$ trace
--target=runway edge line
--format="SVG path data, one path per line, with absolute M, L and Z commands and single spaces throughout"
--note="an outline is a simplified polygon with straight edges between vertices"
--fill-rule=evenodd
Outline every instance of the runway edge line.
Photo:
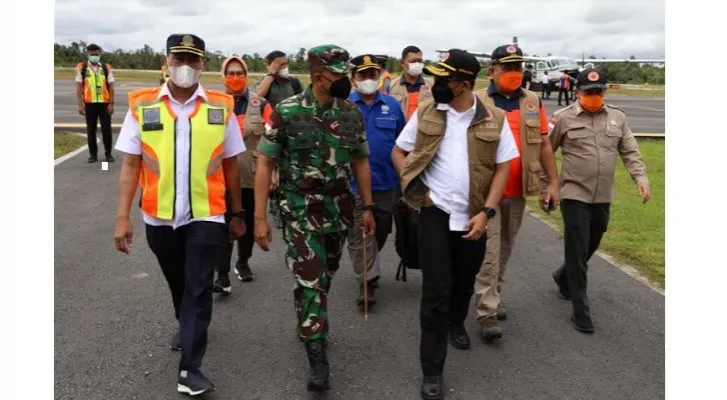
M 76 149 L 71 152 L 64 155 L 54 160 L 54 167 L 72 158 L 81 153 L 87 149 L 88 149 L 88 145 L 86 144 Z M 74 133 L 74 135 L 80 136 L 85 138 L 87 136 L 83 134 Z M 101 139 L 97 139 L 97 144 L 99 144 Z

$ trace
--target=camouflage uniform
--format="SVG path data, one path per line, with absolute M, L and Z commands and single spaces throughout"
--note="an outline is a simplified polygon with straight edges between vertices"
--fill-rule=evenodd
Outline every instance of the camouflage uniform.
M 353 224 L 353 195 L 349 185 L 352 158 L 370 155 L 360 111 L 356 105 L 346 100 L 336 99 L 328 106 L 317 102 L 310 86 L 300 94 L 287 99 L 277 105 L 271 118 L 271 128 L 266 131 L 257 147 L 261 153 L 276 159 L 280 173 L 281 200 L 280 205 L 285 241 L 287 245 L 286 262 L 295 277 L 294 301 L 298 319 L 298 332 L 302 341 L 307 342 L 325 339 L 328 333 L 327 294 L 334 274 L 338 268 L 348 230 Z M 349 71 L 348 54 L 337 46 L 324 45 L 310 49 L 308 57 L 333 72 L 344 73 Z

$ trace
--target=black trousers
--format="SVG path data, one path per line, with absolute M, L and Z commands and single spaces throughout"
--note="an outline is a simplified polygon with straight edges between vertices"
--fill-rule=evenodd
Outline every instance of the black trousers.
M 105 151 L 105 155 L 110 155 L 112 150 L 111 115 L 107 113 L 107 108 L 110 103 L 85 103 L 85 113 L 87 129 L 87 138 L 89 151 L 90 155 L 96 157 L 98 153 L 97 143 L 96 142 L 97 138 L 96 134 L 97 130 L 97 123 L 100 118 L 102 138 Z
M 558 105 L 561 105 L 561 99 L 563 95 L 565 98 L 565 102 L 566 106 L 569 105 L 570 99 L 570 92 L 567 90 L 563 88 L 559 88 L 558 95 Z
M 238 255 L 237 266 L 246 265 L 251 257 L 254 244 L 254 190 L 251 188 L 241 188 L 242 207 L 245 211 L 245 219 L 246 231 L 244 235 L 236 240 L 237 244 Z M 221 247 L 221 254 L 220 261 L 216 268 L 218 274 L 229 274 L 234 242 L 230 242 L 227 234 Z M 226 194 L 227 209 L 228 211 L 225 216 L 226 222 L 229 223 L 230 219 L 231 204 L 229 195 Z M 228 224 L 227 228 L 229 232 Z
M 221 245 L 226 233 L 224 224 L 212 222 L 194 222 L 174 230 L 170 227 L 146 225 L 147 242 L 158 261 L 171 291 L 176 317 L 180 325 L 181 355 L 179 370 L 195 371 L 200 368 L 202 359 L 206 351 L 208 326 L 210 325 L 213 308 L 213 289 L 214 267 L 218 262 Z
M 484 259 L 486 235 L 475 241 L 466 240 L 461 237 L 467 232 L 449 230 L 449 214 L 436 207 L 421 207 L 418 223 L 418 249 L 423 281 L 420 311 L 421 340 L 420 345 L 420 359 L 423 375 L 440 375 L 443 370 L 447 352 L 449 325 L 462 325 L 468 313 L 469 306 L 474 290 L 475 277 Z
M 590 317 L 590 306 L 587 295 L 587 280 L 588 262 L 598 248 L 602 238 L 607 229 L 610 213 L 610 204 L 591 204 L 569 199 L 563 199 L 560 204 L 564 225 L 564 247 L 565 261 L 556 272 L 556 277 L 562 289 L 568 292 L 572 297 L 573 315 L 577 318 Z

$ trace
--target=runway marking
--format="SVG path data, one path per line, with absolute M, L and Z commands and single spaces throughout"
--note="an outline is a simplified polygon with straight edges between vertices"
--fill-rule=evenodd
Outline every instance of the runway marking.
M 83 152 L 88 148 L 88 145 L 86 144 L 71 152 L 57 159 L 55 159 L 54 163 L 54 167 Z M 82 137 L 86 137 L 86 135 L 82 134 L 74 133 L 74 135 L 77 135 Z M 97 144 L 100 143 L 100 139 L 97 139 Z
M 665 110 L 664 109 L 660 109 L 645 107 L 635 106 L 629 105 L 615 104 L 616 106 L 624 108 L 640 109 L 644 110 L 661 112 L 665 112 Z
M 103 162 L 102 161 L 101 166 L 102 171 L 107 171 L 109 166 L 108 164 L 110 163 L 107 162 Z

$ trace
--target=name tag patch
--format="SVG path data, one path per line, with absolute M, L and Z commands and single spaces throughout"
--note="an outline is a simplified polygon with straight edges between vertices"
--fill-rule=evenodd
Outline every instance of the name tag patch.
M 160 121 L 160 108 L 156 107 L 157 108 L 148 108 L 143 110 L 142 117 L 142 129 L 145 131 L 154 131 L 163 129 L 163 125 Z
M 527 112 L 523 114 L 523 118 L 526 119 L 534 119 L 539 118 L 540 114 L 537 112 Z
M 224 109 L 211 108 L 209 109 L 208 110 L 208 123 L 211 124 L 224 124 Z

